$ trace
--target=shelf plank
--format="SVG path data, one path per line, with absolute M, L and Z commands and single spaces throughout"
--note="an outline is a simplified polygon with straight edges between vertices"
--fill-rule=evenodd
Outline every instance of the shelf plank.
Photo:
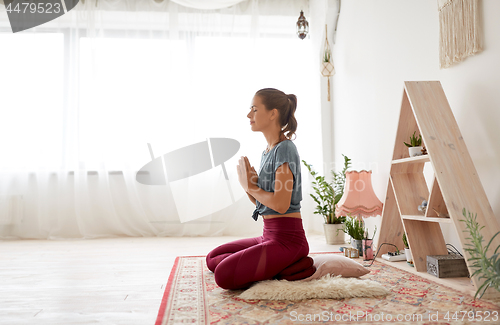
M 452 223 L 452 222 L 451 218 L 447 218 L 431 217 L 427 217 L 419 215 L 402 215 L 402 218 L 405 219 L 410 220 L 414 220 L 428 222 L 448 223 Z
M 420 156 L 405 158 L 393 160 L 392 163 L 393 165 L 398 164 L 408 164 L 421 163 L 430 162 L 430 160 L 429 155 L 424 155 Z

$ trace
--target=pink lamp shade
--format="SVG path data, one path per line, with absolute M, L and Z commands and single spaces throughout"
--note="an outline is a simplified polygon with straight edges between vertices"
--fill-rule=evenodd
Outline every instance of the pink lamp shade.
M 372 171 L 361 170 L 363 171 L 350 171 L 346 172 L 346 182 L 343 195 L 336 206 L 336 216 L 345 216 L 349 214 L 352 216 L 367 217 L 381 215 L 383 204 L 377 197 L 374 192 L 372 187 L 371 178 Z

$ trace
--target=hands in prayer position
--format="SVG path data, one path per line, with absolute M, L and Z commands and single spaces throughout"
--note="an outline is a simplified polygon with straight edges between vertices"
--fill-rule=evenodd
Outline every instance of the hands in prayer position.
M 239 162 L 237 166 L 238 178 L 241 185 L 246 192 L 250 189 L 256 188 L 258 180 L 258 175 L 253 166 L 251 166 L 249 161 L 246 156 L 242 156 L 239 160 Z

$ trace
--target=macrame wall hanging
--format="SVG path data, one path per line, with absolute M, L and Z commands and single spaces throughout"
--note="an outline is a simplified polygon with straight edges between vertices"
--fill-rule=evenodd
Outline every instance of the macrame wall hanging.
M 439 49 L 440 57 L 440 68 L 447 68 L 458 62 L 462 61 L 469 56 L 474 55 L 482 51 L 482 42 L 480 28 L 478 5 L 478 0 L 438 0 L 439 17 L 440 27 Z
M 327 25 L 325 25 L 325 43 L 324 48 L 322 54 L 322 58 L 321 73 L 323 76 L 328 78 L 328 101 L 330 101 L 330 77 L 334 75 L 335 71 L 332 59 L 330 46 L 329 44 L 327 35 L 328 33 Z

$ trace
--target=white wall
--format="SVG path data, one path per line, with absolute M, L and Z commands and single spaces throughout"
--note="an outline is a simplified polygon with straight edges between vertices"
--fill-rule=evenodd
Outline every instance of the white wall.
M 497 17 L 500 12 L 500 0 L 483 0 L 480 8 L 484 23 L 484 51 L 448 69 L 440 70 L 438 58 L 439 20 L 436 0 L 349 0 L 342 3 L 336 41 L 333 51 L 336 74 L 333 78 L 333 139 L 336 164 L 341 163 L 341 154 L 345 154 L 354 160 L 354 169 L 373 169 L 372 182 L 376 194 L 383 202 L 385 197 L 403 90 L 403 81 L 424 80 L 440 80 L 496 217 L 500 224 L 500 134 L 498 130 L 500 122 L 500 22 Z M 446 243 L 458 243 L 454 232 L 444 229 Z M 380 216 L 374 220 L 379 226 Z

